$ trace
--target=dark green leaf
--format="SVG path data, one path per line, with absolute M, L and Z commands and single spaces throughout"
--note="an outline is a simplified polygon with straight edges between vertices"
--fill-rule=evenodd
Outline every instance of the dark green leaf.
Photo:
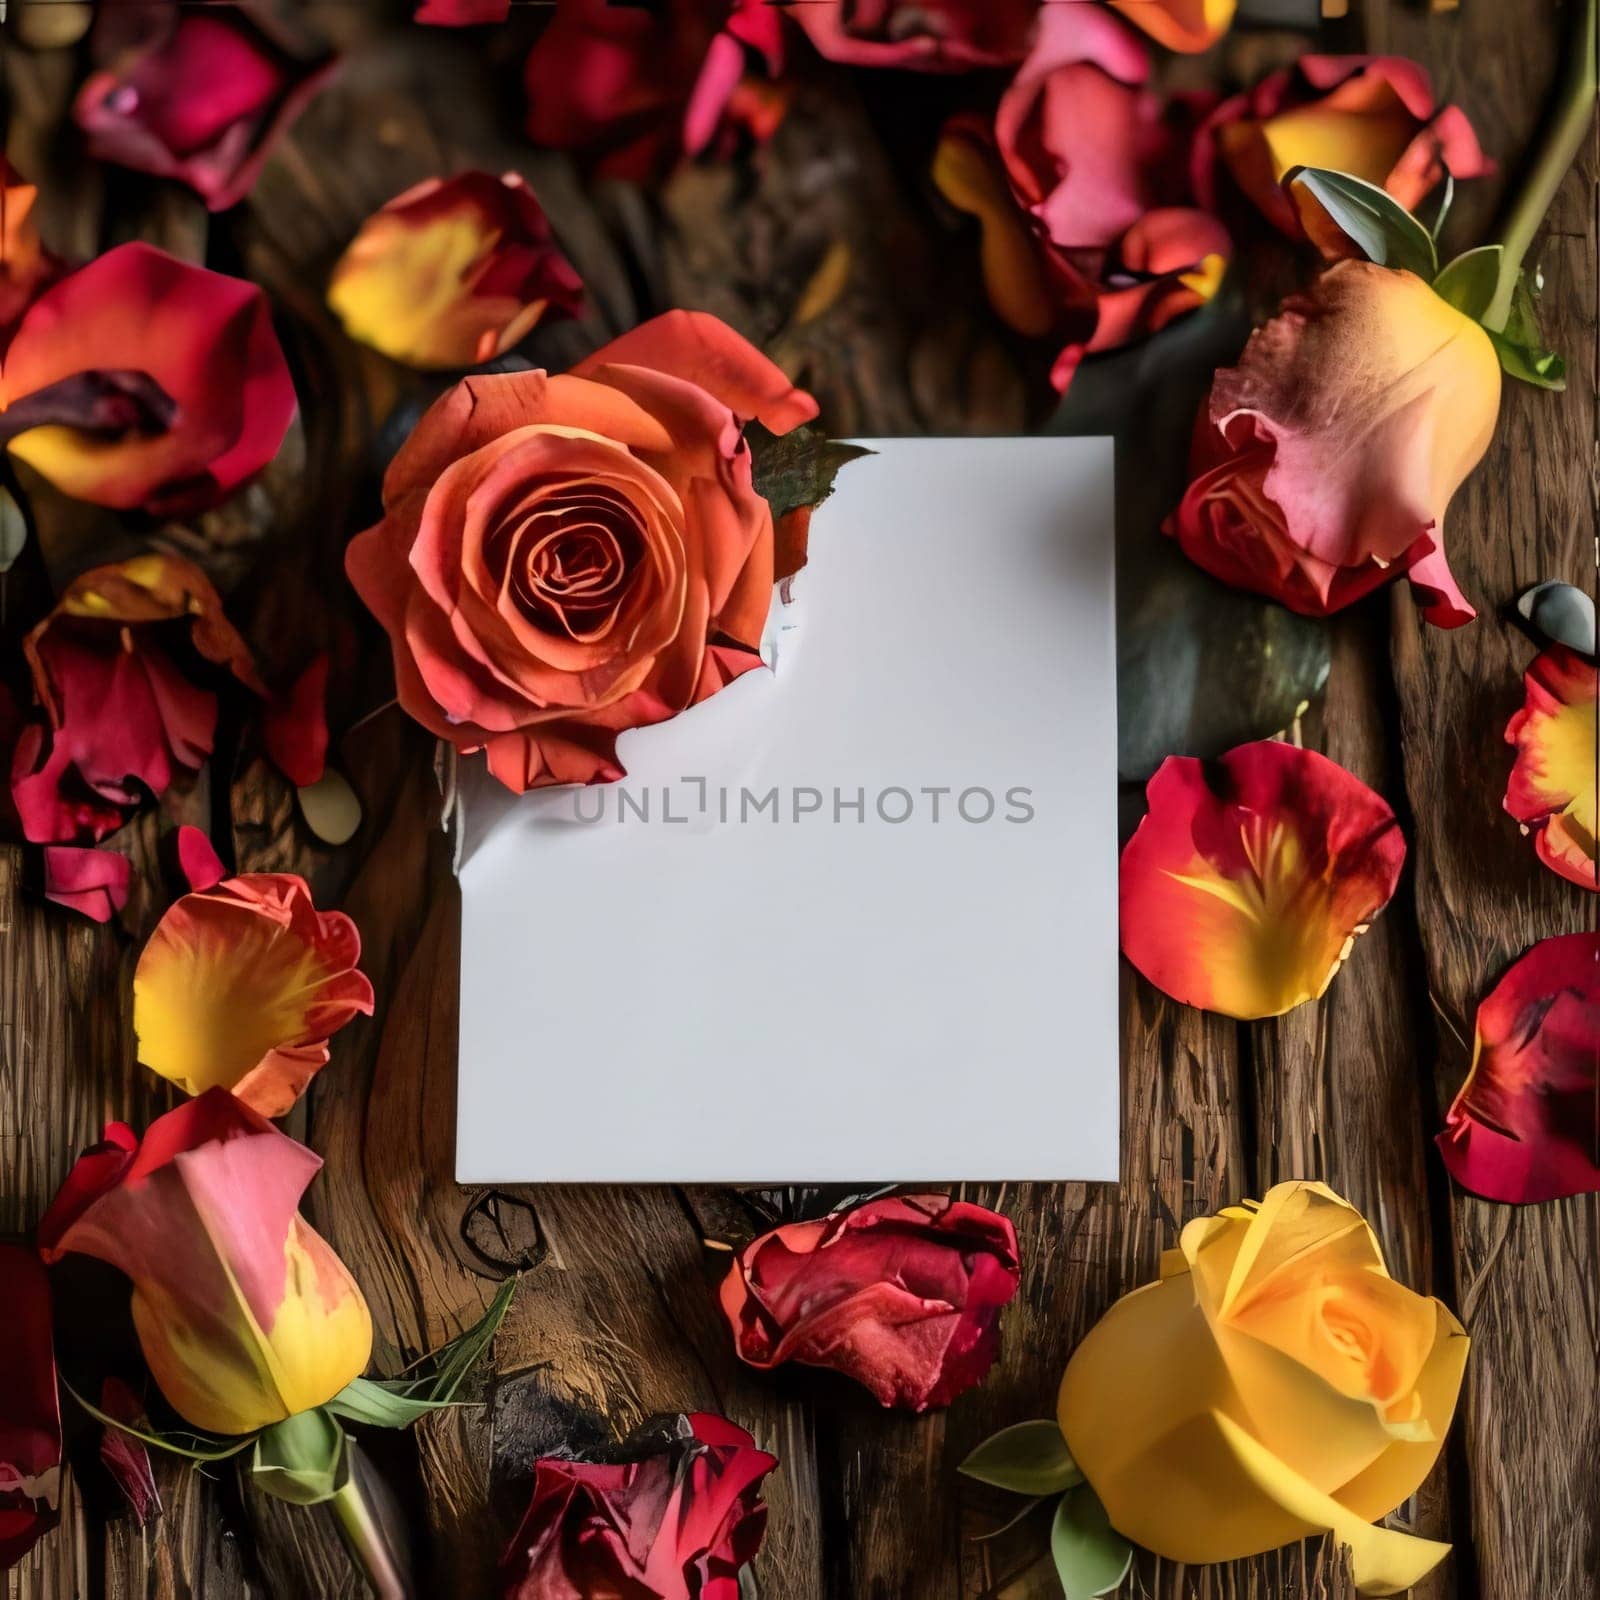
M 409 1426 L 431 1412 L 452 1407 L 456 1402 L 411 1397 L 385 1386 L 385 1382 L 356 1378 L 327 1403 L 328 1410 L 349 1421 L 378 1427 L 399 1428 Z
M 314 1505 L 333 1499 L 348 1480 L 347 1437 L 338 1421 L 323 1407 L 296 1414 L 266 1430 L 257 1437 L 251 1467 L 252 1478 L 263 1491 L 293 1504 Z
M 743 434 L 751 450 L 754 488 L 768 501 L 775 521 L 796 508 L 818 505 L 831 494 L 838 471 L 848 462 L 873 453 L 865 448 L 831 440 L 820 428 L 804 424 L 779 437 L 758 423 L 752 421 Z
M 1467 251 L 1446 265 L 1434 281 L 1434 289 L 1448 303 L 1475 321 L 1481 319 L 1491 304 L 1498 282 L 1503 249 L 1498 243 Z
M 1051 1537 L 1051 1549 L 1056 1569 L 1068 1600 L 1093 1600 L 1116 1589 L 1131 1567 L 1132 1548 L 1128 1541 L 1111 1528 L 1104 1507 L 1086 1482 L 1064 1495 L 1056 1511 Z
M 1321 168 L 1300 167 L 1287 174 L 1285 184 L 1302 189 L 1321 205 L 1333 221 L 1372 261 L 1385 266 L 1412 271 L 1431 284 L 1438 269 L 1434 240 L 1425 226 L 1382 188 L 1350 175 Z
M 198 1462 L 213 1462 L 223 1460 L 240 1453 L 255 1441 L 256 1435 L 252 1433 L 238 1438 L 230 1438 L 186 1432 L 163 1432 L 153 1428 L 144 1430 L 119 1420 L 89 1402 L 62 1376 L 61 1385 L 79 1406 L 94 1419 L 151 1447 Z
M 1084 1481 L 1073 1460 L 1057 1423 L 1053 1420 L 1027 1421 L 1007 1428 L 981 1443 L 958 1467 L 963 1475 L 1008 1491 L 1040 1497 L 1060 1492 Z

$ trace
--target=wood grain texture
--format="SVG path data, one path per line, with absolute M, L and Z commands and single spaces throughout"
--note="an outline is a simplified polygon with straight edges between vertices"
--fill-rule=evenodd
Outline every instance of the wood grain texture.
M 369 1448 L 413 1540 L 421 1594 L 453 1600 L 482 1598 L 541 1451 L 613 1438 L 653 1412 L 710 1407 L 739 1421 L 782 1458 L 757 1575 L 761 1600 L 1044 1600 L 1057 1594 L 1038 1515 L 993 1538 L 1017 1503 L 958 1477 L 956 1464 L 996 1427 L 1050 1412 L 1067 1353 L 1115 1297 L 1150 1278 L 1183 1222 L 1290 1176 L 1323 1177 L 1368 1212 L 1399 1275 L 1452 1301 L 1475 1334 L 1466 1404 L 1443 1463 L 1396 1523 L 1455 1541 L 1458 1554 L 1416 1592 L 1430 1600 L 1588 1600 L 1600 1568 L 1600 1201 L 1524 1210 L 1491 1207 L 1449 1189 L 1428 1139 L 1465 1069 L 1475 1003 L 1510 959 L 1538 937 L 1595 924 L 1598 901 L 1545 872 L 1498 805 L 1510 756 L 1500 736 L 1532 649 L 1497 613 L 1519 588 L 1542 577 L 1594 585 L 1596 255 L 1594 150 L 1569 180 L 1540 246 L 1548 332 L 1574 376 L 1564 397 L 1508 387 L 1497 441 L 1451 514 L 1451 560 L 1483 615 L 1457 634 L 1423 629 L 1404 594 L 1382 595 L 1330 625 L 1334 674 L 1301 735 L 1379 788 L 1400 810 L 1412 851 L 1403 888 L 1318 1006 L 1247 1028 L 1185 1009 L 1123 972 L 1123 1181 L 1114 1186 L 970 1186 L 1016 1221 L 1026 1270 L 992 1375 L 943 1415 L 903 1419 L 823 1373 L 752 1374 L 736 1362 L 713 1301 L 729 1231 L 752 1224 L 750 1202 L 727 1192 L 654 1188 L 463 1190 L 452 1182 L 458 911 L 429 740 L 390 708 L 386 651 L 341 578 L 344 539 L 374 513 L 374 461 L 431 389 L 344 341 L 320 302 L 325 273 L 363 216 L 418 178 L 471 165 L 526 171 L 591 290 L 586 319 L 539 333 L 532 354 L 556 367 L 667 303 L 707 305 L 757 337 L 818 392 L 837 432 L 1007 431 L 1038 421 L 1038 356 L 996 331 L 917 174 L 899 170 L 880 148 L 884 124 L 914 112 L 903 86 L 809 86 L 753 190 L 713 170 L 688 172 L 656 199 L 582 185 L 571 163 L 522 146 L 502 86 L 533 24 L 523 15 L 487 40 L 408 30 L 381 5 L 313 5 L 313 20 L 350 55 L 345 74 L 298 123 L 243 209 L 215 221 L 174 190 L 77 162 L 62 119 L 82 63 L 77 51 L 5 52 L 6 149 L 45 189 L 40 208 L 52 244 L 78 256 L 134 235 L 259 279 L 277 302 L 305 413 L 282 466 L 225 513 L 157 536 L 205 562 L 274 676 L 325 647 L 334 655 L 335 758 L 360 792 L 366 819 L 349 847 L 331 852 L 307 837 L 287 789 L 237 738 L 206 773 L 125 830 L 140 880 L 123 929 L 99 930 L 38 905 L 20 851 L 0 849 L 0 1232 L 31 1227 L 78 1149 L 111 1117 L 147 1122 L 173 1097 L 134 1062 L 126 1012 L 131 963 L 165 899 L 157 837 L 177 820 L 230 821 L 237 867 L 302 871 L 360 925 L 380 1011 L 347 1030 L 290 1129 L 328 1159 L 306 1211 L 358 1275 L 378 1325 L 377 1367 L 392 1371 L 476 1318 L 507 1272 L 523 1278 L 477 1404 Z M 61 1527 L 7 1578 L 6 1600 L 342 1600 L 364 1592 L 329 1518 L 163 1465 L 164 1519 L 145 1532 L 114 1516 L 90 1469 L 69 1479 Z M 1464 189 L 1451 225 L 1461 243 L 1482 232 L 1532 135 L 1557 61 L 1563 5 L 1471 0 L 1446 17 L 1400 0 L 1361 0 L 1326 32 L 1331 47 L 1399 50 L 1425 61 L 1505 161 L 1502 179 Z M 1128 1591 L 1146 1600 L 1347 1600 L 1350 1583 L 1322 1540 L 1256 1560 L 1202 1570 L 1141 1558 Z M 7 648 L 107 526 L 42 497 L 40 546 L 0 582 L 0 631 Z M 1178 459 L 1178 409 L 1153 404 L 1123 463 Z M 1134 473 L 1134 536 L 1154 538 L 1161 475 Z M 1251 34 L 1229 45 L 1238 72 L 1281 51 L 1284 40 Z M 483 93 L 431 93 L 443 81 L 483 84 Z

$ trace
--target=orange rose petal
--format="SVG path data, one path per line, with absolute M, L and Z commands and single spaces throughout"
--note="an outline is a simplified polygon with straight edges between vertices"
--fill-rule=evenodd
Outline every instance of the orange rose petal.
M 1232 25 L 1237 0 L 1111 0 L 1112 6 L 1159 43 L 1171 50 L 1188 53 L 1203 51 L 1218 41 Z
M 371 982 L 356 968 L 361 943 L 354 922 L 342 913 L 316 911 L 306 881 L 292 874 L 244 874 L 207 891 L 185 895 L 166 912 L 142 953 L 134 977 L 134 1024 L 140 1061 L 193 1096 L 220 1085 L 267 1117 L 284 1115 L 328 1056 L 328 1038 L 357 1014 L 373 1013 Z
M 1276 1015 L 1323 994 L 1357 936 L 1392 898 L 1406 850 L 1393 812 L 1380 796 L 1343 768 L 1319 754 L 1271 740 L 1236 747 L 1209 770 L 1195 758 L 1169 757 L 1148 784 L 1149 812 L 1124 850 L 1121 862 L 1121 938 L 1123 953 L 1158 989 L 1185 1003 L 1246 1020 Z
M 1589 890 L 1600 890 L 1600 861 L 1597 857 L 1597 719 L 1600 715 L 1600 666 L 1564 645 L 1555 645 L 1536 658 L 1525 674 L 1525 704 L 1507 726 L 1505 738 L 1517 751 L 1504 800 L 1504 809 L 1523 824 L 1524 832 L 1534 832 L 1538 856 L 1551 870 Z
M 703 312 L 672 310 L 623 334 L 573 368 L 572 374 L 581 378 L 606 365 L 646 367 L 693 383 L 724 404 L 743 421 L 758 420 L 773 433 L 782 434 L 816 417 L 819 408 L 813 397 L 793 385 L 783 370 L 718 318 Z
M 493 174 L 475 171 L 419 184 L 388 202 L 364 224 L 332 272 L 326 299 L 350 335 L 398 361 L 420 368 L 466 367 L 487 361 L 511 348 L 548 315 L 574 315 L 581 306 L 581 281 L 555 243 L 548 221 L 525 180 L 517 173 Z

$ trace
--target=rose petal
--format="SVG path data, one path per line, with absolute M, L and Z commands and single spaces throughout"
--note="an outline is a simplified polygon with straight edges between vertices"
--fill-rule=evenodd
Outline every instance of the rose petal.
M 121 1428 L 105 1425 L 102 1429 L 99 1451 L 101 1461 L 126 1500 L 138 1525 L 146 1528 L 162 1514 L 162 1505 L 148 1450 L 138 1438 Z M 146 1432 L 150 1428 L 142 1401 L 125 1382 L 113 1376 L 102 1381 L 99 1410 L 121 1422 Z
M 1461 1186 L 1496 1202 L 1531 1203 L 1600 1190 L 1600 933 L 1586 932 L 1545 939 L 1526 952 L 1508 970 L 1478 1008 L 1473 1061 L 1469 1075 L 1453 1101 L 1437 1141 L 1446 1166 Z
M 37 192 L 0 154 L 0 337 L 8 333 L 29 303 L 64 270 L 63 264 L 43 248 L 31 215 Z
M 938 1194 L 874 1201 L 820 1222 L 787 1225 L 759 1237 L 737 1256 L 720 1292 L 740 1359 L 765 1370 L 788 1360 L 833 1368 L 865 1385 L 882 1404 L 918 1411 L 945 1404 L 981 1380 L 997 1355 L 999 1309 L 1015 1295 L 1020 1277 L 1014 1229 L 1004 1216 Z
M 1111 0 L 1111 6 L 1168 49 L 1190 53 L 1207 50 L 1227 32 L 1233 21 L 1237 0 Z
M 1406 850 L 1393 812 L 1379 796 L 1346 770 L 1315 752 L 1265 740 L 1234 748 L 1210 771 L 1194 757 L 1168 757 L 1147 785 L 1149 811 L 1123 852 L 1121 863 L 1121 941 L 1124 954 L 1158 989 L 1184 1003 L 1247 1020 L 1281 1014 L 1323 993 L 1359 935 L 1392 897 Z
M 93 157 L 186 183 L 215 211 L 234 205 L 248 193 L 273 144 L 330 78 L 337 65 L 326 53 L 293 54 L 259 28 L 243 6 L 209 9 L 203 14 L 171 11 L 140 51 L 115 69 L 95 72 L 84 82 L 73 111 Z M 147 14 L 162 18 L 162 8 L 149 8 Z
M 419 24 L 456 27 L 502 22 L 509 16 L 510 0 L 420 0 L 412 19 Z
M 212 888 L 228 875 L 211 841 L 199 828 L 183 825 L 177 831 L 177 851 L 180 868 L 192 891 L 199 892 Z
M 17 1563 L 59 1519 L 62 1451 L 49 1284 L 43 1266 L 33 1251 L 17 1244 L 0 1243 L 0 1301 L 6 1308 L 0 1319 L 0 1573 Z
M 743 421 L 758 420 L 772 432 L 780 435 L 816 417 L 819 409 L 814 397 L 794 386 L 782 369 L 714 315 L 676 309 L 652 319 L 619 336 L 572 368 L 572 376 L 583 377 L 604 366 L 647 368 L 689 382 L 724 404 Z
M 43 849 L 44 895 L 50 901 L 79 912 L 97 922 L 106 923 L 126 905 L 131 885 L 131 862 L 117 851 L 52 845 Z
M 470 171 L 447 180 L 432 179 L 403 192 L 367 220 L 332 271 L 327 298 L 349 335 L 408 365 L 421 368 L 467 367 L 490 360 L 519 343 L 544 317 L 576 314 L 582 303 L 581 280 L 554 242 L 550 226 L 531 189 L 520 175 Z
M 339 912 L 317 912 L 304 879 L 290 874 L 244 874 L 205 892 L 185 895 L 166 912 L 146 946 L 135 971 L 133 1019 L 140 1061 L 194 1096 L 219 1085 L 265 1116 L 283 1116 L 328 1058 L 328 1038 L 359 1014 L 373 1013 L 371 982 L 356 968 L 361 943 L 353 920 Z
M 219 503 L 273 460 L 296 409 L 295 391 L 261 290 L 252 284 L 179 261 L 141 242 L 120 245 L 52 285 L 28 307 L 0 361 L 0 409 L 80 372 L 102 369 L 143 373 L 176 405 L 176 419 L 162 432 L 99 437 L 58 426 L 35 427 L 11 439 L 9 449 L 71 496 L 120 509 L 143 508 L 169 516 L 186 515 Z
M 1533 833 L 1540 861 L 1563 877 L 1590 890 L 1600 890 L 1600 862 L 1597 858 L 1597 719 L 1600 715 L 1600 667 L 1569 647 L 1557 644 L 1539 655 L 1525 672 L 1525 705 L 1509 722 L 1504 736 L 1517 752 L 1503 804 L 1507 811 Z
M 326 689 L 331 664 L 328 652 L 321 652 L 305 667 L 283 697 L 269 700 L 263 713 L 262 739 L 269 758 L 296 787 L 307 787 L 319 781 L 324 771 L 329 737 L 326 716 Z
M 881 0 L 862 5 L 856 0 L 809 0 L 790 12 L 820 54 L 833 61 L 854 66 L 885 67 L 934 72 L 964 71 L 975 67 L 1008 65 L 1022 58 L 1039 12 L 1037 0 Z
M 216 1088 L 154 1121 L 142 1142 L 122 1124 L 108 1125 L 104 1142 L 81 1155 L 39 1226 L 40 1249 L 49 1263 L 72 1251 L 104 1260 L 133 1279 L 133 1319 L 147 1363 L 167 1400 L 194 1426 L 227 1434 L 244 1434 L 326 1402 L 364 1369 L 371 1350 L 371 1320 L 360 1292 L 336 1255 L 296 1212 L 300 1196 L 322 1162 L 224 1090 Z

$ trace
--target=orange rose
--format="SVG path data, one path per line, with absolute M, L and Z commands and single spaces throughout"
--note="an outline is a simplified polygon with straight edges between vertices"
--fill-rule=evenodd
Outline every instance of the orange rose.
M 815 415 L 816 403 L 741 337 L 711 315 L 675 311 L 631 331 L 560 377 L 537 371 L 465 378 L 430 408 L 389 468 L 383 487 L 384 520 L 352 541 L 346 560 L 350 579 L 391 637 L 400 703 L 420 723 L 466 752 L 486 748 L 490 770 L 511 789 L 613 780 L 623 775 L 614 747 L 620 731 L 670 718 L 756 665 L 774 581 L 774 527 L 769 505 L 755 490 L 742 424 L 753 417 L 780 434 Z

